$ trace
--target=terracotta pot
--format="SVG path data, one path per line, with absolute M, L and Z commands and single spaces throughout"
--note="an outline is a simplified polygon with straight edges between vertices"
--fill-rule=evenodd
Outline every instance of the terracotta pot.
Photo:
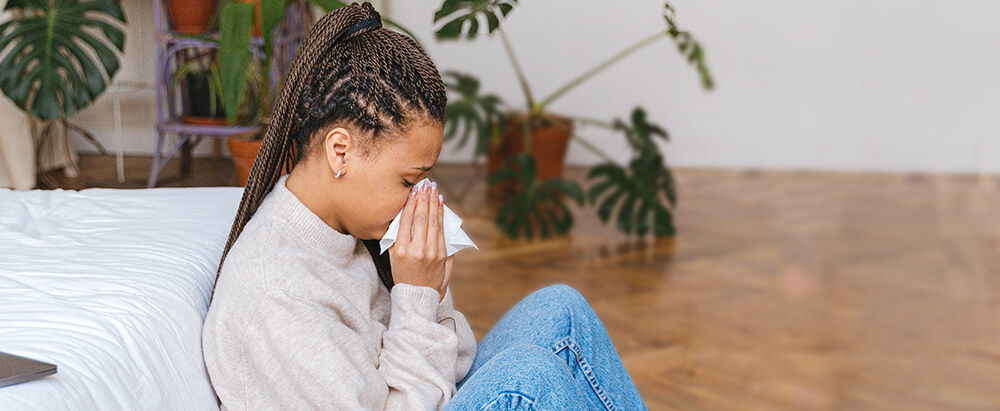
M 185 123 L 190 124 L 201 125 L 205 125 L 224 126 L 228 124 L 226 117 L 208 117 L 185 115 L 180 115 L 180 120 Z
M 247 182 L 253 164 L 261 147 L 262 140 L 258 139 L 254 140 L 242 140 L 230 137 L 227 141 L 227 145 L 232 157 L 233 164 L 241 186 L 245 186 Z
M 246 186 L 250 172 L 262 145 L 263 138 L 266 134 L 270 123 L 269 117 L 264 117 L 261 124 L 262 128 L 260 134 L 261 138 L 250 140 L 241 139 L 237 136 L 227 139 L 227 143 L 238 178 L 241 186 Z M 289 149 L 291 153 L 294 149 L 294 143 Z M 288 174 L 282 168 L 281 175 Z
M 530 151 L 535 159 L 538 179 L 558 178 L 562 176 L 567 151 L 573 128 L 572 120 L 550 113 L 547 112 L 531 116 L 529 123 L 532 138 Z M 524 149 L 523 125 L 525 117 L 525 113 L 512 113 L 505 118 L 501 141 L 499 145 L 490 144 L 487 156 L 488 179 L 497 170 L 505 159 L 522 153 Z M 505 183 L 491 188 L 489 193 L 494 196 L 504 197 L 516 189 L 516 185 Z
M 167 5 L 171 18 L 173 32 L 188 34 L 197 34 L 204 33 L 206 26 L 218 3 L 217 0 L 169 0 Z

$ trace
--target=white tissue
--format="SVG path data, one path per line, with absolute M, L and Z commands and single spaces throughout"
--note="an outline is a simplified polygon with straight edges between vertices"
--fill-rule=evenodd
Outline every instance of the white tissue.
M 445 237 L 445 241 L 448 257 L 463 249 L 469 247 L 478 248 L 472 241 L 468 235 L 461 229 L 462 219 L 445 205 L 444 207 L 443 229 Z M 381 253 L 383 253 L 394 244 L 399 229 L 402 212 L 402 209 L 391 223 L 386 233 L 380 241 Z M 425 178 L 414 185 L 418 190 L 423 184 L 430 183 L 429 179 Z M 414 232 L 411 227 L 411 239 Z

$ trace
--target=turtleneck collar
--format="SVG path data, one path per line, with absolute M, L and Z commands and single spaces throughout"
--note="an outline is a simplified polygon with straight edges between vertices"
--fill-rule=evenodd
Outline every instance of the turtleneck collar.
M 317 251 L 336 259 L 336 261 L 346 261 L 353 253 L 356 246 L 357 240 L 353 235 L 341 233 L 328 225 L 317 215 L 299 200 L 297 196 L 286 187 L 285 182 L 290 174 L 285 174 L 279 178 L 268 197 L 273 197 L 271 213 L 278 219 L 287 223 L 287 228 L 294 232 L 307 243 L 314 247 Z

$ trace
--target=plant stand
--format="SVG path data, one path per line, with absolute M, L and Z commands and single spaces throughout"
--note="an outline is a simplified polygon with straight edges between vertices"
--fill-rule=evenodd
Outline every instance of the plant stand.
M 261 133 L 261 126 L 211 125 L 188 124 L 180 120 L 180 115 L 190 103 L 172 87 L 171 79 L 175 70 L 185 63 L 186 51 L 192 49 L 218 48 L 217 43 L 195 38 L 179 36 L 171 31 L 164 0 L 156 0 L 154 6 L 154 22 L 156 29 L 157 50 L 156 69 L 157 137 L 147 187 L 155 187 L 162 168 L 177 154 L 181 154 L 181 175 L 187 175 L 190 170 L 191 151 L 204 139 L 223 139 L 233 136 Z M 304 39 L 312 22 L 307 3 L 303 0 L 297 0 L 288 6 L 286 15 L 274 36 L 274 64 L 268 68 L 271 72 L 271 88 L 277 89 L 278 81 L 290 65 L 296 49 Z M 263 39 L 255 36 L 251 41 L 252 53 L 258 57 L 263 57 Z M 163 150 L 169 135 L 177 135 L 178 139 L 165 154 Z M 217 39 L 218 34 L 208 36 Z

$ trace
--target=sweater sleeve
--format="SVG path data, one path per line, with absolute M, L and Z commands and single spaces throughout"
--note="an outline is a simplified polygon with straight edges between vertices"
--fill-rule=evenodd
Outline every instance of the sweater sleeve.
M 459 339 L 453 327 L 438 322 L 440 294 L 434 288 L 401 283 L 394 285 L 390 294 L 391 312 L 388 327 L 383 334 L 383 346 L 379 359 L 379 371 L 390 390 L 385 405 L 385 409 L 417 409 L 426 410 L 441 409 L 454 394 L 459 373 Z
M 465 316 L 460 312 L 454 308 L 453 298 L 450 286 L 446 289 L 445 295 L 438 305 L 438 323 L 448 327 L 455 333 L 458 339 L 458 349 L 455 379 L 456 383 L 466 377 L 468 372 L 471 368 L 477 351 L 477 344 L 475 336 Z

